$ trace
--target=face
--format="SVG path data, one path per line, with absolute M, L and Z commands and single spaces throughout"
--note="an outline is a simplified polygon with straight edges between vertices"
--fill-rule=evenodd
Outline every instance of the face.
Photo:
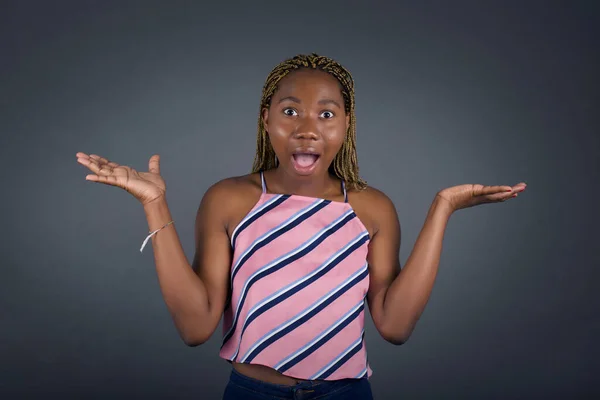
M 330 165 L 343 144 L 349 124 L 349 116 L 345 114 L 344 102 L 340 85 L 336 78 L 323 71 L 307 69 L 303 69 L 292 72 L 281 80 L 268 108 L 263 111 L 263 121 L 271 143 L 279 161 L 279 167 L 294 176 L 311 176 L 327 173 Z

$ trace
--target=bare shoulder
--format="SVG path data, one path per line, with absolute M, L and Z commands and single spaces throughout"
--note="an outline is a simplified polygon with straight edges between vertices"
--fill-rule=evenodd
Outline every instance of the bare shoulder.
M 204 211 L 218 214 L 228 232 L 231 233 L 235 227 L 253 207 L 259 199 L 262 192 L 262 188 L 259 174 L 250 174 L 246 175 L 226 178 L 219 181 L 210 186 L 203 197 L 200 207 L 199 212 Z
M 357 215 L 369 231 L 372 238 L 375 235 L 382 225 L 391 224 L 398 224 L 398 217 L 396 208 L 392 200 L 382 191 L 373 187 L 369 186 L 365 190 L 353 191 L 349 192 L 349 200 Z
M 223 201 L 228 202 L 235 201 L 239 195 L 249 194 L 253 192 L 260 193 L 261 190 L 260 179 L 256 174 L 249 174 L 247 175 L 231 177 L 220 180 L 210 186 L 206 192 L 204 198 L 211 200 Z

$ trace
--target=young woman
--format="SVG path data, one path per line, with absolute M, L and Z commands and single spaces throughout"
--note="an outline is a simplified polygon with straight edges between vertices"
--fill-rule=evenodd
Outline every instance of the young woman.
M 429 298 L 437 272 L 446 224 L 454 211 L 484 203 L 501 202 L 515 197 L 527 187 L 523 182 L 513 186 L 487 186 L 467 184 L 441 190 L 435 196 L 413 250 L 402 271 L 399 264 L 400 226 L 392 200 L 359 177 L 355 144 L 354 83 L 349 71 L 332 59 L 314 54 L 297 56 L 276 66 L 267 78 L 262 95 L 258 125 L 257 151 L 252 174 L 222 180 L 208 189 L 201 202 L 195 221 L 196 254 L 190 267 L 176 232 L 166 200 L 166 185 L 160 174 L 158 154 L 149 159 L 149 172 L 139 172 L 96 155 L 77 153 L 77 161 L 94 172 L 85 179 L 126 189 L 143 205 L 148 222 L 159 281 L 164 299 L 184 342 L 192 347 L 203 343 L 212 335 L 223 315 L 223 342 L 219 354 L 234 366 L 223 398 L 227 399 L 314 398 L 325 399 L 371 399 L 372 395 L 368 379 L 371 375 L 364 340 L 364 306 L 366 298 L 374 324 L 383 338 L 396 345 L 407 341 Z

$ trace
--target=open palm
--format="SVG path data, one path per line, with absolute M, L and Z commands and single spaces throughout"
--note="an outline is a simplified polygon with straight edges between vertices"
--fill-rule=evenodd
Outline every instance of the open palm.
M 454 211 L 482 204 L 502 202 L 518 196 L 518 194 L 524 191 L 527 186 L 523 181 L 513 186 L 486 186 L 479 184 L 467 184 L 450 187 L 439 192 L 438 196 L 449 202 Z
M 86 167 L 94 173 L 86 176 L 86 180 L 105 184 L 122 188 L 131 194 L 144 205 L 164 195 L 166 191 L 166 183 L 160 175 L 160 155 L 153 155 L 149 161 L 149 172 L 139 172 L 128 166 L 121 165 L 94 154 L 88 155 L 79 151 L 76 156 L 79 163 Z

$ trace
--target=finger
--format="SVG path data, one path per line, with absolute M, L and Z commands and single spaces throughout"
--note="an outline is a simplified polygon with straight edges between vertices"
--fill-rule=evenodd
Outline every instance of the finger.
M 77 161 L 81 164 L 87 166 L 91 163 L 95 163 L 96 161 L 92 159 L 87 155 L 83 153 L 77 153 Z
M 99 176 L 97 175 L 91 174 L 87 174 L 89 175 L 86 175 L 85 179 L 89 181 L 98 181 Z
M 106 158 L 93 154 L 89 156 L 90 164 L 90 167 L 96 174 L 107 175 L 113 174 L 115 168 L 119 167 L 119 163 L 111 162 Z M 93 170 L 91 166 L 97 167 Z
M 100 163 L 103 164 L 110 166 L 111 168 L 115 168 L 119 166 L 120 165 L 115 162 L 112 162 L 107 159 L 103 157 L 100 157 Z
M 500 194 L 504 193 L 508 193 L 509 194 L 509 198 L 513 196 L 514 194 L 522 192 L 526 189 L 526 184 L 522 182 L 518 184 L 511 187 L 512 186 L 498 186 L 490 187 L 489 194 L 493 194 L 493 189 L 491 188 L 495 188 L 502 189 L 495 192 Z
M 513 191 L 513 188 L 510 186 L 483 186 L 480 191 L 478 195 L 486 195 L 501 194 L 508 193 Z
M 90 181 L 104 184 L 114 186 L 119 186 L 117 183 L 117 179 L 113 176 L 106 176 L 90 174 L 85 177 L 86 181 Z
M 90 167 L 93 166 L 97 167 L 96 168 L 94 171 L 94 172 L 98 172 L 96 171 L 101 168 L 104 163 L 101 161 L 101 157 L 97 155 L 93 154 L 91 154 L 88 159 L 90 163 L 89 162 Z
M 104 157 L 102 157 L 98 155 L 93 154 L 89 156 L 89 157 L 100 164 L 101 165 L 105 164 L 111 166 L 109 167 L 115 168 L 119 166 L 119 164 L 114 162 L 112 162 Z
M 514 186 L 513 187 L 513 192 L 520 192 L 524 191 L 527 187 L 527 185 L 525 182 L 521 182 Z
M 104 164 L 99 166 L 97 171 L 96 174 L 104 176 L 108 176 L 113 174 L 113 168 L 110 166 L 106 164 Z
M 157 174 L 160 174 L 160 157 L 157 153 L 150 158 L 149 163 L 149 172 Z
M 488 195 L 485 196 L 487 202 L 503 202 L 515 197 L 516 193 L 514 193 L 511 191 L 509 192 L 501 192 Z
M 89 165 L 90 163 L 90 162 L 89 158 L 81 156 L 77 158 L 77 162 L 85 166 Z
M 113 171 L 112 167 L 105 164 L 100 165 L 97 159 L 88 158 L 90 159 L 83 158 L 79 158 L 78 162 L 85 166 L 97 175 L 112 175 Z
M 96 173 L 100 168 L 98 164 L 95 160 L 89 158 L 81 157 L 77 159 L 78 163 L 85 166 L 93 172 Z

